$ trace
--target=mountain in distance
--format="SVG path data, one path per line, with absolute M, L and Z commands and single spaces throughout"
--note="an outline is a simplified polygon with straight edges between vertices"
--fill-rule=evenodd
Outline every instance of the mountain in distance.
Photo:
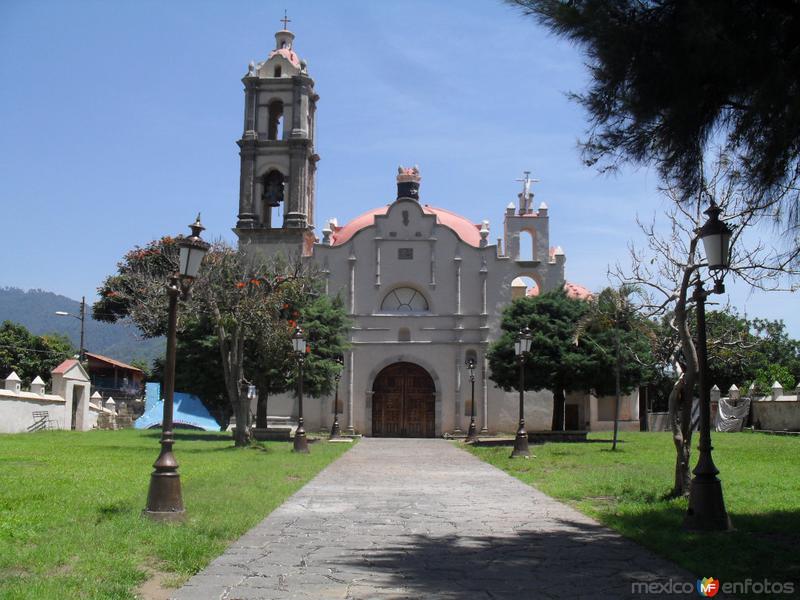
M 54 293 L 38 289 L 27 290 L 11 287 L 0 287 L 0 323 L 7 320 L 23 325 L 34 334 L 39 335 L 54 333 L 66 335 L 77 349 L 80 342 L 80 319 L 68 316 L 57 316 L 55 311 L 64 311 L 76 316 L 80 316 L 80 302 Z M 154 359 L 165 354 L 165 338 L 144 339 L 133 325 L 125 323 L 105 323 L 93 320 L 91 316 L 91 304 L 87 301 L 84 344 L 87 351 L 107 356 L 130 364 L 134 360 L 145 361 L 150 367 Z

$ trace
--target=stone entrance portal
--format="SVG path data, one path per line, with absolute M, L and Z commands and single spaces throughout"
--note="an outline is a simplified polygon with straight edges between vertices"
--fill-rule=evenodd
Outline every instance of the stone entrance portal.
M 378 437 L 435 437 L 435 388 L 433 380 L 428 372 L 416 364 L 405 362 L 398 362 L 383 369 L 376 377 L 373 386 L 372 417 L 372 435 Z

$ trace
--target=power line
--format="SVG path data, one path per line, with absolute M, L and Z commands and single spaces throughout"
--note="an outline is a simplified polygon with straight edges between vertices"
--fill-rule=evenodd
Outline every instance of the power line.
M 55 354 L 70 354 L 70 352 L 66 351 L 47 350 L 43 350 L 31 348 L 27 348 L 13 345 L 0 344 L 0 348 L 8 348 L 25 351 L 42 353 Z

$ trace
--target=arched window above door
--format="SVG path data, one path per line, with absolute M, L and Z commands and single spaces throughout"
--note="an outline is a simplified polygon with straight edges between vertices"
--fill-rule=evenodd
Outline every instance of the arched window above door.
M 415 313 L 426 312 L 430 309 L 425 296 L 415 289 L 408 287 L 398 287 L 389 292 L 384 298 L 381 307 L 381 312 L 400 313 Z

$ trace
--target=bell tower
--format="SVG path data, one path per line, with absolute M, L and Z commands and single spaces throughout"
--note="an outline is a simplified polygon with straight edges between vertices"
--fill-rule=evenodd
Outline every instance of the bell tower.
M 266 60 L 259 63 L 251 62 L 243 81 L 245 94 L 244 129 L 242 138 L 237 141 L 241 156 L 239 210 L 235 232 L 241 242 L 306 254 L 313 246 L 315 177 L 316 164 L 319 159 L 314 148 L 315 114 L 318 97 L 314 91 L 314 83 L 308 74 L 306 64 L 294 51 L 294 34 L 285 27 L 290 19 L 283 18 L 284 28 L 275 34 L 276 45 Z

